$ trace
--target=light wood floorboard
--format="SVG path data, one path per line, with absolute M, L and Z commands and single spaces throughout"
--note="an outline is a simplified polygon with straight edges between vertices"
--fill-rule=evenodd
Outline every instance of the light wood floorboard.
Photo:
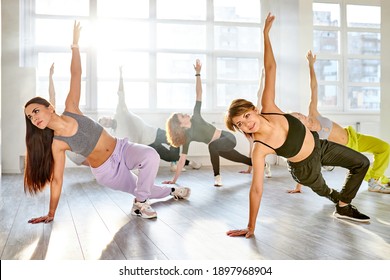
M 273 178 L 265 178 L 265 188 L 258 218 L 255 237 L 250 239 L 229 237 L 224 233 L 230 229 L 246 227 L 248 217 L 248 197 L 251 175 L 239 173 L 245 166 L 222 166 L 222 175 L 224 186 L 220 188 L 214 187 L 211 167 L 203 167 L 199 170 L 184 171 L 179 179 L 180 185 L 191 187 L 192 193 L 189 200 L 166 199 L 153 201 L 153 207 L 158 213 L 158 219 L 148 220 L 130 215 L 134 196 L 106 188 L 97 184 L 88 168 L 66 168 L 62 197 L 53 223 L 32 225 L 26 222 L 33 217 L 43 215 L 47 212 L 49 200 L 49 189 L 34 197 L 25 194 L 23 190 L 23 177 L 19 174 L 3 174 L 0 192 L 0 259 L 5 260 L 51 259 L 56 260 L 136 259 L 141 260 L 244 260 L 255 259 L 278 260 L 390 260 L 390 195 L 367 192 L 367 182 L 363 183 L 353 203 L 362 212 L 372 217 L 369 224 L 361 224 L 333 218 L 334 205 L 329 201 L 304 186 L 302 194 L 288 194 L 286 190 L 294 187 L 294 182 L 284 166 L 272 166 Z M 337 168 L 330 172 L 324 171 L 324 175 L 330 186 L 338 189 L 345 177 L 345 170 Z M 173 175 L 167 167 L 161 167 L 156 182 L 170 179 Z

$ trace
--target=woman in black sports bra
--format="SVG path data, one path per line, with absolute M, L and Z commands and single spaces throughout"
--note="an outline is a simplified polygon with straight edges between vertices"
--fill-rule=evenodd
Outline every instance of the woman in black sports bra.
M 293 178 L 298 182 L 310 187 L 317 194 L 328 198 L 336 204 L 335 217 L 349 219 L 361 222 L 367 222 L 371 218 L 359 212 L 351 203 L 356 194 L 369 167 L 369 160 L 363 155 L 344 146 L 325 140 L 320 140 L 316 132 L 312 133 L 295 117 L 280 110 L 275 103 L 275 93 L 276 65 L 269 36 L 269 32 L 275 17 L 268 13 L 264 28 L 264 53 L 265 85 L 262 97 L 262 113 L 249 101 L 242 99 L 233 100 L 228 109 L 225 120 L 226 126 L 233 131 L 239 131 L 245 134 L 251 134 L 254 140 L 252 154 L 253 176 L 250 191 L 250 212 L 248 226 L 244 229 L 227 231 L 228 236 L 239 236 L 244 235 L 248 238 L 254 234 L 257 216 L 260 205 L 263 189 L 263 178 L 265 158 L 267 154 L 276 154 L 286 158 L 289 166 L 289 170 Z M 340 192 L 330 189 L 321 174 L 321 165 L 340 166 L 349 169 L 347 178 Z

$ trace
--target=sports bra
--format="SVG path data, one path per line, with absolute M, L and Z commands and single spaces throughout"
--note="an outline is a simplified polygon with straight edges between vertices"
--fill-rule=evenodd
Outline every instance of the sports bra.
M 320 115 L 319 115 L 316 117 L 320 124 L 321 128 L 322 129 L 318 131 L 319 137 L 321 139 L 328 139 L 333 127 L 333 122 L 329 119 Z
M 78 125 L 78 129 L 76 133 L 72 136 L 54 136 L 55 139 L 61 140 L 67 143 L 70 147 L 73 152 L 81 155 L 85 157 L 88 157 L 95 147 L 98 141 L 103 130 L 102 126 L 90 118 L 86 116 L 73 113 L 66 111 L 62 114 L 69 116 L 73 118 L 77 121 Z
M 278 148 L 274 148 L 267 144 L 259 140 L 254 140 L 254 142 L 258 142 L 274 150 L 277 155 L 287 158 L 293 157 L 299 153 L 303 144 L 305 137 L 306 133 L 306 129 L 302 122 L 293 116 L 289 114 L 269 113 L 261 113 L 264 115 L 283 115 L 287 120 L 289 125 L 288 130 L 287 136 L 285 142 Z

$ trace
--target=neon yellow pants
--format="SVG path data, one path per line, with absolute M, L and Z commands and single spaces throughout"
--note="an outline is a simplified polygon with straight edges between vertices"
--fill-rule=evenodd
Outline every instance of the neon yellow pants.
M 389 178 L 386 176 L 384 174 L 389 164 L 390 149 L 390 145 L 386 142 L 378 138 L 371 136 L 358 133 L 353 127 L 349 126 L 345 128 L 348 134 L 348 140 L 347 147 L 362 153 L 370 153 L 374 155 L 374 160 L 372 164 L 366 174 L 365 179 L 367 181 L 372 178 L 379 179 L 382 184 L 386 184 L 389 183 Z

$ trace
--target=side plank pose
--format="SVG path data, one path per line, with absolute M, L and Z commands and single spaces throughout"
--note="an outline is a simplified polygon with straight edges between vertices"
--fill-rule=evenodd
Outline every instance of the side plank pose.
M 181 169 L 184 165 L 189 148 L 189 146 L 192 141 L 201 142 L 207 144 L 214 173 L 214 186 L 218 187 L 222 186 L 222 179 L 220 173 L 220 156 L 231 161 L 238 162 L 248 165 L 252 165 L 250 158 L 241 154 L 234 149 L 236 145 L 236 137 L 230 132 L 218 129 L 211 124 L 205 121 L 201 115 L 202 95 L 202 86 L 200 74 L 202 65 L 200 61 L 196 59 L 196 64 L 194 65 L 196 80 L 196 101 L 192 116 L 181 113 L 173 113 L 166 122 L 167 137 L 170 144 L 176 147 L 183 146 L 176 172 L 173 179 L 169 181 L 165 181 L 162 183 L 175 184 L 181 173 Z
M 316 61 L 316 57 L 310 50 L 306 56 L 309 65 L 310 75 L 311 100 L 309 106 L 309 114 L 307 117 L 301 114 L 297 117 L 312 131 L 316 131 L 321 139 L 327 139 L 330 141 L 346 146 L 356 151 L 369 153 L 373 154 L 374 160 L 367 172 L 364 179 L 368 182 L 368 190 L 372 192 L 385 193 L 390 193 L 389 180 L 384 174 L 389 165 L 390 145 L 386 142 L 378 138 L 372 136 L 359 133 L 352 127 L 350 126 L 343 128 L 338 124 L 323 116 L 319 113 L 317 108 L 318 100 L 318 86 L 314 68 L 314 64 Z M 298 183 L 295 189 L 288 192 L 295 193 L 301 192 L 301 184 Z
M 260 114 L 258 110 L 250 101 L 242 99 L 233 100 L 228 109 L 225 120 L 226 126 L 231 130 L 253 135 L 254 143 L 252 155 L 253 175 L 250 189 L 249 210 L 249 220 L 246 229 L 231 230 L 226 233 L 230 236 L 244 236 L 249 237 L 254 234 L 257 216 L 260 206 L 263 190 L 264 178 L 263 174 L 265 158 L 267 154 L 276 154 L 286 158 L 289 166 L 289 170 L 294 180 L 309 187 L 320 196 L 327 197 L 335 203 L 334 217 L 362 222 L 368 222 L 370 218 L 358 211 L 356 207 L 351 205 L 351 201 L 355 197 L 369 166 L 369 160 L 362 154 L 346 147 L 326 140 L 320 140 L 316 132 L 311 132 L 295 117 L 280 110 L 275 103 L 276 64 L 269 36 L 269 32 L 275 17 L 268 13 L 263 31 L 264 37 L 264 51 L 265 85 L 262 100 L 262 110 Z M 329 188 L 321 174 L 321 165 L 340 166 L 349 169 L 347 177 L 340 192 Z
M 126 104 L 122 71 L 122 67 L 120 67 L 120 75 L 118 91 L 118 101 L 116 111 L 114 118 L 106 116 L 99 118 L 98 122 L 104 127 L 112 129 L 117 137 L 127 137 L 132 142 L 149 146 L 155 149 L 160 156 L 161 159 L 168 162 L 171 162 L 171 171 L 176 171 L 176 163 L 180 157 L 180 149 L 171 145 L 168 143 L 165 130 L 155 127 L 147 123 L 140 117 L 129 110 Z M 201 164 L 194 161 L 186 160 L 185 165 L 197 169 L 201 168 Z
M 154 184 L 159 165 L 159 157 L 156 151 L 150 147 L 129 142 L 125 139 L 117 139 L 112 136 L 95 121 L 83 115 L 79 108 L 79 104 L 81 89 L 81 60 L 78 45 L 81 28 L 79 22 L 75 22 L 73 32 L 72 56 L 70 69 L 71 73 L 70 89 L 65 102 L 65 112 L 61 115 L 57 114 L 52 104 L 40 97 L 33 98 L 27 102 L 24 109 L 26 124 L 26 144 L 27 148 L 26 163 L 24 178 L 24 185 L 25 191 L 33 195 L 43 190 L 46 185 L 50 182 L 50 202 L 48 214 L 37 218 L 32 218 L 28 223 L 47 223 L 53 221 L 60 197 L 63 183 L 65 160 L 65 151 L 70 150 L 85 157 L 88 161 L 92 171 L 98 183 L 113 189 L 129 193 L 135 196 L 131 214 L 146 218 L 153 218 L 157 215 L 150 205 L 149 199 L 163 198 L 170 195 L 177 199 L 189 198 L 190 189 L 178 187 L 173 188 L 158 186 Z M 139 168 L 138 177 L 129 170 Z

